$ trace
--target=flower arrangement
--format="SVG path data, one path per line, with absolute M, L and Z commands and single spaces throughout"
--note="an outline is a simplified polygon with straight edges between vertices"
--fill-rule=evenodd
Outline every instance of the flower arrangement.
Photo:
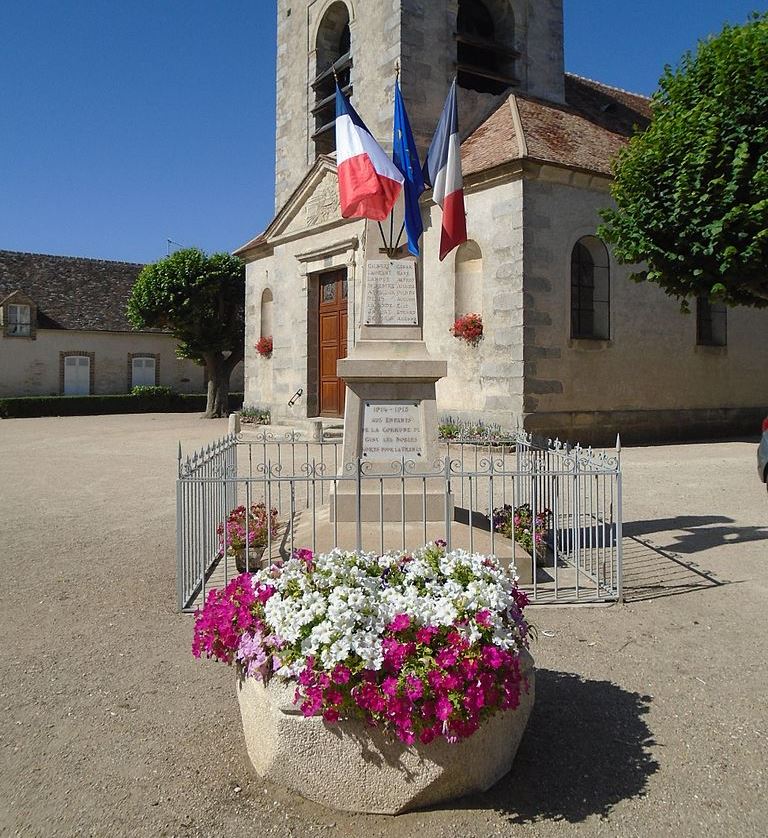
M 518 542 L 528 553 L 532 553 L 535 542 L 537 551 L 543 548 L 544 541 L 550 522 L 552 514 L 551 510 L 545 509 L 538 511 L 534 519 L 531 507 L 527 502 L 514 509 L 511 505 L 507 504 L 493 511 L 493 522 L 494 530 L 509 538 Z
M 483 324 L 481 315 L 476 313 L 470 313 L 456 319 L 454 324 L 450 331 L 457 338 L 463 340 L 472 346 L 477 346 L 483 336 Z
M 255 349 L 261 357 L 270 358 L 273 353 L 273 340 L 272 336 L 264 336 L 259 339 L 255 345 Z
M 497 712 L 518 707 L 521 690 L 529 688 L 520 668 L 519 653 L 528 646 L 532 630 L 524 616 L 528 596 L 517 588 L 516 577 L 491 558 L 459 551 L 447 553 L 442 541 L 412 553 L 370 554 L 337 550 L 316 556 L 307 550 L 296 551 L 291 558 L 251 576 L 239 576 L 222 591 L 212 590 L 195 620 L 193 654 L 236 665 L 242 677 L 276 678 L 295 682 L 294 702 L 306 717 L 320 715 L 329 723 L 355 717 L 386 730 L 408 745 L 417 741 L 426 744 L 441 736 L 451 743 L 472 735 L 484 720 Z
M 252 564 L 259 560 L 268 542 L 268 527 L 272 538 L 277 535 L 279 527 L 278 512 L 273 507 L 268 517 L 266 505 L 262 502 L 252 505 L 246 517 L 246 506 L 239 506 L 230 512 L 226 521 L 219 524 L 217 528 L 217 534 L 219 538 L 219 558 L 223 557 L 226 544 L 227 554 L 235 557 L 238 570 L 245 570 L 245 549 L 247 540 L 249 551 L 253 551 L 255 555 L 249 556 Z

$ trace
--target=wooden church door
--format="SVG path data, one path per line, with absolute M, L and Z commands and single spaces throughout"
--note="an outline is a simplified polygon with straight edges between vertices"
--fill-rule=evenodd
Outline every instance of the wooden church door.
M 347 357 L 348 287 L 347 270 L 341 270 L 320 276 L 319 327 L 319 411 L 321 416 L 342 417 L 344 413 L 346 387 L 344 381 L 338 378 L 336 370 L 337 360 Z

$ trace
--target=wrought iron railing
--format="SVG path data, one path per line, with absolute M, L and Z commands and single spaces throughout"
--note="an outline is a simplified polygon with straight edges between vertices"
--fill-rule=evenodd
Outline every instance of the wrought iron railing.
M 236 572 L 236 557 L 249 569 L 257 568 L 262 548 L 267 561 L 286 556 L 301 546 L 320 551 L 334 547 L 382 552 L 394 549 L 412 549 L 431 540 L 444 539 L 449 546 L 493 554 L 516 566 L 534 603 L 608 601 L 621 599 L 622 516 L 620 444 L 610 454 L 552 441 L 539 442 L 523 432 L 501 438 L 446 442 L 439 458 L 427 467 L 405 459 L 388 463 L 342 462 L 340 441 L 307 442 L 294 432 L 282 436 L 263 431 L 247 439 L 229 436 L 186 459 L 180 449 L 177 499 L 178 604 L 182 610 L 191 610 L 204 598 L 209 587 L 226 583 Z M 255 503 L 274 511 L 281 525 L 275 535 L 268 526 L 257 548 L 252 548 L 247 515 L 244 543 L 237 557 L 224 522 L 237 505 L 251 509 Z M 526 504 L 534 521 L 541 512 L 546 522 L 544 539 L 540 542 L 533 536 L 530 554 L 498 532 L 494 511 L 507 506 L 512 514 Z

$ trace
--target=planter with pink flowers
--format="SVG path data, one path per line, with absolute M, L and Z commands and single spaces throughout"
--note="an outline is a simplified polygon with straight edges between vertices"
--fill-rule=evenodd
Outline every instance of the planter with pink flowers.
M 379 556 L 338 550 L 317 557 L 305 550 L 256 574 L 239 576 L 222 591 L 212 591 L 196 619 L 193 651 L 238 667 L 238 694 L 248 753 L 258 774 L 324 805 L 350 811 L 392 814 L 435 804 L 489 788 L 510 770 L 534 701 L 534 668 L 527 649 L 531 630 L 523 613 L 528 599 L 518 587 L 513 573 L 488 557 L 457 551 L 448 553 L 440 542 L 416 551 Z

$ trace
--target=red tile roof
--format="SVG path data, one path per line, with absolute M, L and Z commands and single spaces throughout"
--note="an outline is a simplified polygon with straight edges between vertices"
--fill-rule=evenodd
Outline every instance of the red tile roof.
M 519 94 L 509 96 L 462 145 L 463 174 L 470 175 L 523 158 L 611 176 L 613 160 L 637 127 L 641 129 L 647 126 L 651 116 L 650 99 L 573 75 L 565 75 L 566 103 L 561 105 Z M 524 137 L 519 138 L 515 108 L 519 114 L 519 123 Z

